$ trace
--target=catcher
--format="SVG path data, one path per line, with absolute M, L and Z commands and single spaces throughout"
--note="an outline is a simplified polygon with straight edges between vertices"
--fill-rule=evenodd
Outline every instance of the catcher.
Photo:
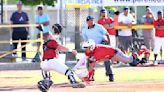
M 68 77 L 68 79 L 73 88 L 84 88 L 85 86 L 86 85 L 77 82 L 74 76 L 74 73 L 63 63 L 59 61 L 58 56 L 58 52 L 61 51 L 67 52 L 71 52 L 76 55 L 77 53 L 77 51 L 75 50 L 71 50 L 68 48 L 61 45 L 52 37 L 53 35 L 51 34 L 51 38 L 49 33 L 44 33 L 43 36 L 44 41 L 43 48 L 43 56 L 42 60 L 40 64 L 40 66 L 43 72 L 42 73 L 42 74 L 44 78 L 44 79 L 38 82 L 38 88 L 43 92 L 47 92 L 50 87 L 51 86 L 53 82 L 50 79 L 50 74 L 46 73 L 50 71 L 55 71 L 59 73 L 63 74 Z M 57 34 L 55 33 L 60 33 L 59 29 L 57 28 L 59 27 L 53 26 L 54 33 Z
M 134 53 L 130 56 L 125 55 L 120 49 L 117 49 L 110 46 L 105 45 L 101 45 L 95 44 L 95 42 L 93 40 L 89 39 L 88 41 L 83 43 L 82 47 L 85 49 L 85 53 L 84 57 L 82 57 L 80 58 L 78 63 L 77 63 L 73 69 L 74 70 L 76 70 L 83 65 L 85 66 L 86 64 L 86 60 L 88 57 L 91 61 L 91 63 L 90 63 L 88 72 L 87 73 L 85 68 L 85 71 L 81 72 L 81 74 L 79 74 L 79 77 L 84 81 L 89 82 L 89 80 L 92 76 L 94 72 L 94 68 L 96 64 L 97 63 L 102 62 L 106 60 L 111 59 L 113 61 L 119 61 L 124 63 L 128 63 L 133 62 L 136 58 L 142 54 L 147 52 L 148 51 L 146 47 L 145 46 L 141 46 L 141 48 L 138 52 Z

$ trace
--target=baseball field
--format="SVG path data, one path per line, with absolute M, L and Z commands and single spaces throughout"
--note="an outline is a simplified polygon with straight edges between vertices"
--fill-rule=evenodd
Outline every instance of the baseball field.
M 67 78 L 66 77 L 55 72 L 51 72 L 52 79 L 54 83 L 52 87 L 50 88 L 49 92 L 164 92 L 164 66 L 162 65 L 158 65 L 160 66 L 144 67 L 114 67 L 115 81 L 116 82 L 108 82 L 108 77 L 105 76 L 105 71 L 103 67 L 98 68 L 96 69 L 95 80 L 97 81 L 92 82 L 89 84 L 87 84 L 86 88 L 81 88 L 73 89 L 68 82 Z M 38 81 L 42 79 L 41 72 L 38 70 L 31 70 L 33 71 L 25 70 L 19 71 L 21 70 L 17 71 L 0 71 L 0 92 L 41 92 L 37 89 L 36 85 Z

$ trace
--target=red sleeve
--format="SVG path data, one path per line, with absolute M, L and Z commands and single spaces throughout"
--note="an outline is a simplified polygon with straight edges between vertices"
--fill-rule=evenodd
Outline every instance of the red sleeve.
M 59 45 L 60 44 L 56 41 L 55 40 L 51 40 L 48 44 L 48 47 L 56 49 Z
M 91 57 L 91 53 L 86 53 L 85 51 L 85 55 L 89 57 L 90 55 Z
M 113 24 L 114 20 L 111 16 L 110 18 L 110 19 Z
M 158 29 L 156 29 L 158 25 L 158 21 L 157 20 L 153 22 L 153 24 L 156 31 Z
M 154 26 L 157 26 L 157 21 L 155 21 L 153 22 Z
M 97 21 L 99 22 L 97 23 L 102 25 L 103 23 L 101 19 L 101 18 Z
M 114 22 L 113 18 L 109 17 L 107 21 L 109 21 L 106 23 L 110 24 Z

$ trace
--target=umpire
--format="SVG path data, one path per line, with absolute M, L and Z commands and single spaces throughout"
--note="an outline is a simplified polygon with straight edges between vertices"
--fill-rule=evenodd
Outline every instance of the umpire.
M 13 13 L 12 14 L 11 19 L 10 17 L 11 24 L 28 24 L 29 19 L 27 13 L 23 12 L 22 9 L 22 5 L 23 5 L 21 1 L 20 0 L 17 4 L 17 11 L 16 11 Z M 12 36 L 12 40 L 27 40 L 28 36 L 28 28 L 26 27 L 21 27 L 17 28 L 13 28 Z M 26 53 L 24 52 L 22 52 L 22 59 L 23 61 L 26 60 Z M 16 49 L 17 48 L 17 44 L 19 43 L 13 43 L 13 49 Z M 25 51 L 26 49 L 26 47 L 22 48 L 22 51 Z M 22 45 L 26 45 L 26 43 L 24 42 L 22 43 L 20 44 Z M 16 54 L 16 52 L 12 54 L 15 56 Z
M 110 43 L 109 36 L 108 32 L 106 30 L 103 26 L 96 23 L 94 23 L 94 18 L 91 16 L 87 16 L 86 23 L 87 21 L 88 26 L 83 29 L 82 32 L 83 39 L 86 41 L 89 39 L 91 39 L 95 41 L 97 45 L 98 44 L 103 44 L 102 42 L 107 42 L 108 45 Z M 114 81 L 112 69 L 110 65 L 110 61 L 105 61 L 104 65 L 105 65 L 106 72 L 106 76 L 109 76 L 109 81 L 112 81 L 110 82 Z M 105 37 L 108 39 L 105 41 L 105 40 L 104 36 Z M 94 78 L 90 79 L 94 81 Z

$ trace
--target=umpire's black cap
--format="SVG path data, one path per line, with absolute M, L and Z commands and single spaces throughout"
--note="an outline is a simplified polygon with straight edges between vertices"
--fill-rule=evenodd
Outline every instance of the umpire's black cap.
M 93 20 L 94 18 L 94 17 L 89 15 L 88 17 L 87 15 L 86 21 Z

